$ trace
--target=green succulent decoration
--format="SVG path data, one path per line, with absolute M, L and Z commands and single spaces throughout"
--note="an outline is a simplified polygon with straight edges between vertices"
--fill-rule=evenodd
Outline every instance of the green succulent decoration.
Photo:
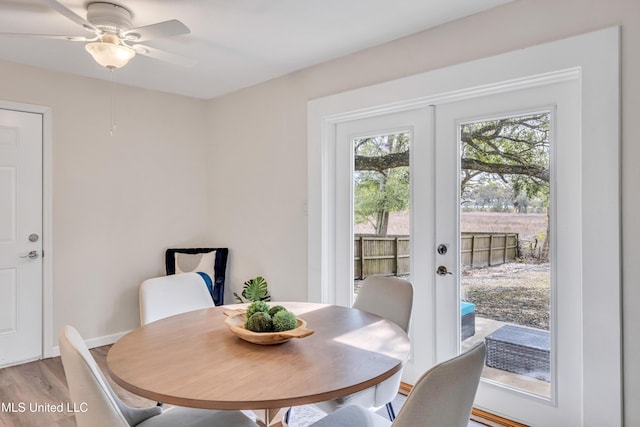
M 271 318 L 267 312 L 257 312 L 252 315 L 246 322 L 245 327 L 248 330 L 255 332 L 268 332 L 272 331 L 274 326 L 273 322 Z
M 252 303 L 251 303 L 247 309 L 246 314 L 247 319 L 248 319 L 254 314 L 259 312 L 263 312 L 267 313 L 271 316 L 269 305 L 266 302 L 262 301 L 256 301 Z
M 273 327 L 274 331 L 279 332 L 286 331 L 297 328 L 297 320 L 296 316 L 292 313 L 286 310 L 280 310 L 273 315 L 272 319 Z
M 248 307 L 246 313 L 245 329 L 255 332 L 281 332 L 294 329 L 298 326 L 297 318 L 294 314 L 288 311 L 285 307 L 278 305 L 271 307 L 264 301 L 254 301 Z
M 268 310 L 269 315 L 273 317 L 277 312 L 284 310 L 286 310 L 285 307 L 284 307 L 280 305 L 275 305 L 277 306 L 274 306 L 269 309 Z
M 271 297 L 268 290 L 268 284 L 264 278 L 260 276 L 256 277 L 256 278 L 249 280 L 244 283 L 243 289 L 241 293 L 241 296 L 234 292 L 234 296 L 236 300 L 240 303 L 260 301 L 270 301 Z

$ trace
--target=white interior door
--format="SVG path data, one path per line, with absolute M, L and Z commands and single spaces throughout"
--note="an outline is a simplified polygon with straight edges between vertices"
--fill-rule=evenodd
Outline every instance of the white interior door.
M 42 154 L 43 119 L 41 114 L 7 110 L 0 110 L 0 367 L 40 358 L 42 354 Z
M 460 205 L 461 129 L 469 123 L 488 124 L 497 119 L 544 113 L 550 117 L 548 135 L 549 147 L 550 295 L 550 338 L 549 393 L 537 393 L 527 386 L 515 386 L 514 382 L 489 376 L 486 367 L 476 400 L 476 406 L 530 425 L 549 426 L 582 425 L 583 341 L 581 333 L 583 308 L 580 302 L 583 290 L 582 269 L 582 211 L 585 207 L 581 199 L 582 185 L 579 80 L 573 79 L 528 89 L 517 90 L 439 105 L 436 109 L 436 242 L 447 244 L 451 250 L 436 259 L 454 274 L 435 278 L 437 360 L 444 360 L 458 353 L 460 348 Z M 492 355 L 497 360 L 512 360 L 522 356 L 513 350 L 524 344 L 507 339 L 499 348 L 506 356 Z M 539 329 L 521 328 L 517 330 L 537 334 Z M 523 350 L 522 357 L 534 353 L 534 343 L 530 352 Z M 519 368 L 506 366 L 506 370 Z

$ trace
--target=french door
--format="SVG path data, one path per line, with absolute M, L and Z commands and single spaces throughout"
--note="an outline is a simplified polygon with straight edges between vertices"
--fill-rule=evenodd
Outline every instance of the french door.
M 357 154 L 353 147 L 370 138 L 404 135 L 408 138 L 410 206 L 407 218 L 410 224 L 410 272 L 407 278 L 414 283 L 415 295 L 411 332 L 412 357 L 405 367 L 405 382 L 412 383 L 428 368 L 459 353 L 463 350 L 461 327 L 461 182 L 464 178 L 462 159 L 467 130 L 500 123 L 520 122 L 522 132 L 533 127 L 530 117 L 536 118 L 543 138 L 541 153 L 547 158 L 531 160 L 546 165 L 545 207 L 548 214 L 548 296 L 548 331 L 516 324 L 510 325 L 526 334 L 541 334 L 548 340 L 546 372 L 534 373 L 532 382 L 542 383 L 542 388 L 528 387 L 526 374 L 512 374 L 513 368 L 501 367 L 507 377 L 483 376 L 475 406 L 528 424 L 545 426 L 580 425 L 582 397 L 576 390 L 582 383 L 582 347 L 581 328 L 582 307 L 579 303 L 581 292 L 581 161 L 578 80 L 569 79 L 539 86 L 484 95 L 339 123 L 336 129 L 336 277 L 335 302 L 350 306 L 354 297 L 354 258 L 357 252 L 354 244 L 355 188 L 359 183 L 355 165 Z M 476 312 L 476 341 L 486 341 L 485 320 Z M 505 171 L 493 175 L 495 180 L 509 181 Z M 533 169 L 533 165 L 516 165 L 513 170 Z M 515 362 L 515 370 L 527 367 L 527 362 Z M 501 347 L 494 351 L 508 353 L 513 349 Z M 497 358 L 512 356 L 498 353 Z
M 483 156 L 500 155 L 507 160 L 499 173 L 493 172 L 493 184 L 505 183 L 511 191 L 516 185 L 535 187 L 549 223 L 536 244 L 547 245 L 543 262 L 534 265 L 537 270 L 546 269 L 543 293 L 536 293 L 530 307 L 517 298 L 504 297 L 505 293 L 490 294 L 489 298 L 505 298 L 488 306 L 519 304 L 512 308 L 520 311 L 516 317 L 495 322 L 491 312 L 476 313 L 476 333 L 490 348 L 475 405 L 487 410 L 530 425 L 555 426 L 581 424 L 582 396 L 580 391 L 582 382 L 582 304 L 578 303 L 582 294 L 582 204 L 579 84 L 574 79 L 526 89 L 516 90 L 439 105 L 436 109 L 435 132 L 435 172 L 436 176 L 435 237 L 437 244 L 445 243 L 449 249 L 446 254 L 436 253 L 436 264 L 444 266 L 454 274 L 435 277 L 436 360 L 440 361 L 458 353 L 461 348 L 461 315 L 460 311 L 462 262 L 461 257 L 461 180 L 477 180 L 476 188 L 483 186 L 480 172 L 463 169 L 463 158 L 487 138 L 492 138 L 482 152 Z M 545 326 L 528 323 L 523 313 L 534 308 L 548 316 Z M 514 273 L 507 278 L 509 293 L 524 292 L 525 281 Z M 517 258 L 524 264 L 532 247 L 521 242 Z M 492 293 L 498 285 L 490 283 L 479 292 Z M 478 156 L 478 169 L 483 171 L 483 157 Z M 526 176 L 509 172 L 528 170 Z M 530 177 L 530 183 L 522 183 L 522 176 Z M 504 262 L 488 259 L 488 265 Z M 517 206 L 510 206 L 505 210 L 514 211 Z M 548 302 L 539 303 L 548 294 Z M 513 151 L 505 152 L 505 145 Z M 495 137 L 500 132 L 502 141 Z
M 354 299 L 354 253 L 354 183 L 355 145 L 363 139 L 403 134 L 407 136 L 408 142 L 410 209 L 410 275 L 406 278 L 414 283 L 414 302 L 413 329 L 421 332 L 412 334 L 412 351 L 411 360 L 404 368 L 411 379 L 417 379 L 424 367 L 434 365 L 435 325 L 432 318 L 433 286 L 434 181 L 433 136 L 433 107 L 426 107 L 345 122 L 337 125 L 336 168 L 336 275 L 335 302 L 340 305 L 351 306 Z

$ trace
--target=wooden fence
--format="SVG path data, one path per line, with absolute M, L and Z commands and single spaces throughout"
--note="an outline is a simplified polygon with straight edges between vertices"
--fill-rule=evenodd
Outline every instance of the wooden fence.
M 361 279 L 369 275 L 379 274 L 400 276 L 410 274 L 410 237 L 406 235 L 387 235 L 383 236 L 373 235 L 355 235 L 354 248 L 354 274 L 356 279 Z
M 518 233 L 462 233 L 461 240 L 461 266 L 470 268 L 490 266 L 502 264 L 516 259 L 518 255 Z
M 376 274 L 401 276 L 410 274 L 410 236 L 404 235 L 388 235 L 384 236 L 361 234 L 354 236 L 354 273 L 356 279 L 361 279 L 367 276 Z M 461 266 L 470 268 L 497 265 L 516 259 L 518 250 L 518 233 L 462 233 L 461 240 Z

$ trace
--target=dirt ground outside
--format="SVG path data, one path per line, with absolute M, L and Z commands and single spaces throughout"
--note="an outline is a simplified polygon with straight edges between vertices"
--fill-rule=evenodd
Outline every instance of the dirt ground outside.
M 473 302 L 476 306 L 476 316 L 492 319 L 545 330 L 549 330 L 550 300 L 550 269 L 548 264 L 507 263 L 502 265 L 466 270 L 462 272 L 461 281 L 461 294 L 464 301 Z
M 550 305 L 550 271 L 549 264 L 532 264 L 515 262 L 495 266 L 463 270 L 461 277 L 461 295 L 463 301 L 471 302 L 476 305 L 475 312 L 476 316 L 545 330 L 549 330 Z M 361 285 L 362 280 L 354 280 L 354 286 L 356 295 Z

